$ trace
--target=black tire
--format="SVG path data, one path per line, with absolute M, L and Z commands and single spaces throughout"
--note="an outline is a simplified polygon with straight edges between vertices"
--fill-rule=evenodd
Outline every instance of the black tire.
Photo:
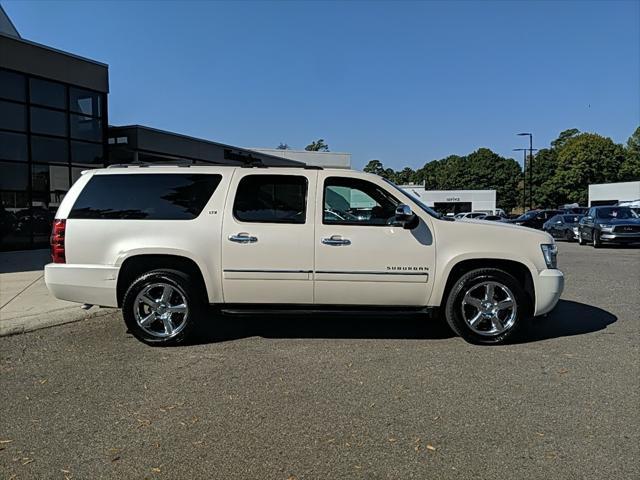
M 149 345 L 156 346 L 169 346 L 184 343 L 194 331 L 197 323 L 206 310 L 205 295 L 191 277 L 184 272 L 166 269 L 147 272 L 133 281 L 125 293 L 122 304 L 122 312 L 125 323 L 131 333 L 139 340 Z M 179 305 L 170 306 L 171 300 L 167 300 L 166 304 L 172 308 L 179 308 L 183 303 L 186 307 L 184 314 L 176 313 L 176 318 L 169 314 L 169 324 L 178 331 L 174 333 L 167 333 L 167 326 L 155 312 L 156 317 L 147 325 L 147 330 L 140 325 L 136 317 L 141 308 L 147 307 L 150 315 L 154 313 L 152 308 L 138 301 L 138 296 L 143 290 L 151 288 L 149 296 L 158 289 L 164 289 L 164 286 L 168 286 L 174 302 L 179 300 Z
M 493 268 L 483 268 L 471 271 L 460 277 L 452 287 L 448 295 L 445 306 L 445 317 L 452 330 L 466 341 L 473 344 L 492 345 L 503 344 L 516 337 L 529 319 L 531 308 L 529 299 L 519 282 L 510 274 L 502 270 Z M 480 334 L 473 330 L 463 317 L 465 307 L 463 300 L 466 294 L 476 288 L 481 288 L 484 282 L 492 282 L 506 286 L 513 296 L 516 309 L 512 325 L 506 330 L 496 334 Z M 480 324 L 486 320 L 481 320 Z
M 569 230 L 568 229 L 565 233 L 565 240 L 568 242 L 572 242 L 574 238 L 573 232 Z
M 580 230 L 578 233 L 578 243 L 581 247 L 582 246 L 586 245 L 586 243 L 583 238 L 582 236 L 582 232 Z
M 593 234 L 593 247 L 596 248 L 600 248 L 602 247 L 602 243 L 600 239 L 600 234 L 599 232 L 594 230 L 592 236 Z

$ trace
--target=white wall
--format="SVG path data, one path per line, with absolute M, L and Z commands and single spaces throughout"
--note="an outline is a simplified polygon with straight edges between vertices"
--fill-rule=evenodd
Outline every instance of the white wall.
M 640 181 L 636 181 L 632 182 L 623 182 L 604 184 L 595 184 L 589 185 L 589 207 L 592 201 L 630 201 L 640 199 Z
M 262 153 L 277 156 L 282 158 L 304 162 L 308 165 L 318 166 L 328 168 L 342 168 L 351 169 L 351 154 L 342 152 L 317 152 L 302 150 L 287 150 L 260 148 L 248 148 L 251 150 Z
M 433 207 L 435 203 L 472 203 L 472 211 L 481 211 L 494 212 L 496 208 L 496 190 L 425 190 L 424 187 L 407 185 L 399 187 L 413 195 L 417 196 L 427 205 Z

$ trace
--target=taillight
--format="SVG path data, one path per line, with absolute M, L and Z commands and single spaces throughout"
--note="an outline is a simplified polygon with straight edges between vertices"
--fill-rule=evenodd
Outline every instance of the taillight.
M 55 219 L 52 226 L 52 231 L 50 239 L 51 252 L 52 263 L 66 263 L 65 252 L 65 234 L 66 220 L 62 219 Z

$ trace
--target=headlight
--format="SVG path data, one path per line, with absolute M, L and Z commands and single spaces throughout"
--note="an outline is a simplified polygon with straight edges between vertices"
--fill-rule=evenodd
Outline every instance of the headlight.
M 554 244 L 542 244 L 541 247 L 547 268 L 552 269 L 557 269 L 557 246 Z
M 607 225 L 601 224 L 600 227 L 602 231 L 607 232 L 612 232 L 614 227 L 610 225 Z

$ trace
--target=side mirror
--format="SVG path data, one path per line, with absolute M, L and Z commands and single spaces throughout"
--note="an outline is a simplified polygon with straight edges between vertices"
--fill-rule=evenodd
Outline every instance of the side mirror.
M 395 214 L 394 226 L 400 226 L 405 229 L 411 229 L 416 227 L 418 223 L 418 217 L 414 214 L 409 206 L 404 204 L 399 204 L 396 209 Z

